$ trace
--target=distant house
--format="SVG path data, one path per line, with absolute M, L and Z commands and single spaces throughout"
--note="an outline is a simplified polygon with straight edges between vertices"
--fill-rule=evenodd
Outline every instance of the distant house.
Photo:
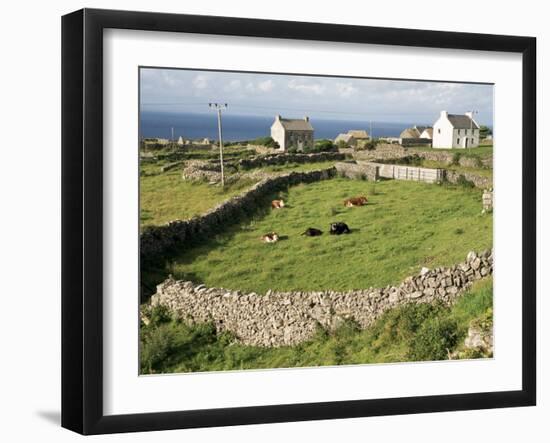
M 433 140 L 433 147 L 446 149 L 455 148 L 462 148 L 477 147 L 479 144 L 479 124 L 473 119 L 473 115 L 470 111 L 462 115 L 450 114 L 446 111 L 442 111 L 439 119 L 434 123 Z
M 408 128 L 401 132 L 399 139 L 400 144 L 404 145 L 425 144 L 429 145 L 432 138 L 431 136 L 428 136 L 430 132 L 431 128 L 426 126 L 421 126 L 415 125 L 415 126 Z
M 211 144 L 211 141 L 207 138 L 205 138 L 201 140 L 200 143 L 200 144 L 207 145 Z
M 334 140 L 334 144 L 337 145 L 341 142 L 343 142 L 348 146 L 353 147 L 357 146 L 357 140 L 353 135 L 348 132 L 349 133 L 342 133 L 337 136 Z
M 177 143 L 178 146 L 182 146 L 185 145 L 185 140 L 181 137 L 183 136 L 179 136 Z
M 370 139 L 370 137 L 366 130 L 350 130 L 346 133 L 353 136 L 357 141 L 364 140 L 366 141 Z
M 271 136 L 279 145 L 281 151 L 286 151 L 291 148 L 294 148 L 298 151 L 302 151 L 306 148 L 313 148 L 314 140 L 314 130 L 307 116 L 302 119 L 287 119 L 283 118 L 279 115 L 277 115 L 274 122 L 271 127 Z
M 419 137 L 423 139 L 428 139 L 432 140 L 433 138 L 433 128 L 429 127 L 425 129 L 424 130 Z

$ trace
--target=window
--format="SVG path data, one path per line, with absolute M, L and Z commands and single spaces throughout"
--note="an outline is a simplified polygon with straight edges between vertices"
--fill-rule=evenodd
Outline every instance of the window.
M 441 130 L 442 129 L 438 128 L 438 134 L 441 134 Z
M 460 144 L 460 138 L 457 138 L 457 142 L 455 143 Z

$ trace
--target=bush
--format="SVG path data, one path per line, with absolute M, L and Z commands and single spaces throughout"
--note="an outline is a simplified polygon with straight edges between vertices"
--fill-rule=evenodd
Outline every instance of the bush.
M 366 150 L 370 151 L 376 149 L 377 145 L 380 143 L 378 139 L 371 139 L 367 141 L 358 141 L 358 142 L 354 149 L 356 151 L 361 151 Z
M 432 318 L 422 325 L 412 341 L 408 356 L 414 361 L 443 360 L 448 358 L 450 353 L 457 344 L 459 337 L 458 325 L 456 321 L 449 318 Z
M 316 140 L 315 143 L 314 148 L 315 152 L 332 152 L 337 151 L 338 148 L 337 148 L 331 140 L 325 139 L 319 139 L 321 140 Z
M 370 140 L 364 144 L 364 149 L 368 150 L 368 151 L 376 149 L 376 147 L 378 144 L 379 143 L 378 140 L 372 139 Z
M 462 153 L 456 152 L 453 155 L 452 159 L 451 164 L 452 165 L 458 166 L 460 162 L 461 154 Z
M 308 147 L 304 148 L 303 152 L 306 153 L 310 153 L 331 152 L 335 152 L 337 151 L 337 147 L 335 146 L 331 140 L 326 139 L 316 140 L 313 147 Z
M 268 148 L 279 149 L 280 147 L 278 143 L 272 137 L 268 136 L 269 137 L 262 137 L 255 139 L 252 143 L 256 145 L 259 145 L 264 146 Z
M 337 146 L 338 149 L 344 149 L 349 148 L 349 145 L 343 140 L 339 140 L 336 146 Z
M 474 188 L 475 186 L 475 184 L 471 181 L 466 178 L 463 174 L 460 174 L 457 180 L 456 184 L 463 187 L 468 188 Z

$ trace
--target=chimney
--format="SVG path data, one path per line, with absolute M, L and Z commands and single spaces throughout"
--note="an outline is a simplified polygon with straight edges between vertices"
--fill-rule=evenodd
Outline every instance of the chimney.
M 276 120 L 279 121 L 280 121 L 281 117 L 281 115 L 277 114 L 276 116 Z
M 473 112 L 469 111 L 470 112 L 466 112 L 465 115 L 469 117 L 469 118 L 473 120 Z
M 304 119 L 306 122 L 309 122 L 309 117 L 307 116 L 305 116 Z
M 448 112 L 444 110 L 442 111 L 441 112 L 441 117 L 443 117 L 447 118 L 448 116 Z

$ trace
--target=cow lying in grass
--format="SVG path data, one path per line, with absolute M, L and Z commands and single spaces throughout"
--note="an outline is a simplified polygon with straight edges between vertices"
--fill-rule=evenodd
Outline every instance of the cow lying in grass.
M 342 222 L 336 222 L 330 224 L 330 234 L 333 235 L 347 234 L 351 232 L 351 231 L 346 223 Z
M 366 205 L 367 203 L 367 197 L 363 196 L 358 196 L 360 197 L 355 197 L 347 199 L 344 202 L 344 206 L 348 207 L 361 206 Z
M 279 209 L 285 207 L 284 202 L 281 198 L 281 200 L 273 200 L 271 203 L 272 210 L 273 209 Z
M 313 237 L 314 236 L 318 236 L 322 235 L 322 231 L 318 229 L 309 227 L 311 228 L 305 229 L 307 230 L 300 235 L 304 235 Z
M 279 237 L 277 233 L 275 232 L 271 232 L 262 236 L 261 239 L 264 242 L 269 243 L 273 243 L 278 241 L 279 239 Z

